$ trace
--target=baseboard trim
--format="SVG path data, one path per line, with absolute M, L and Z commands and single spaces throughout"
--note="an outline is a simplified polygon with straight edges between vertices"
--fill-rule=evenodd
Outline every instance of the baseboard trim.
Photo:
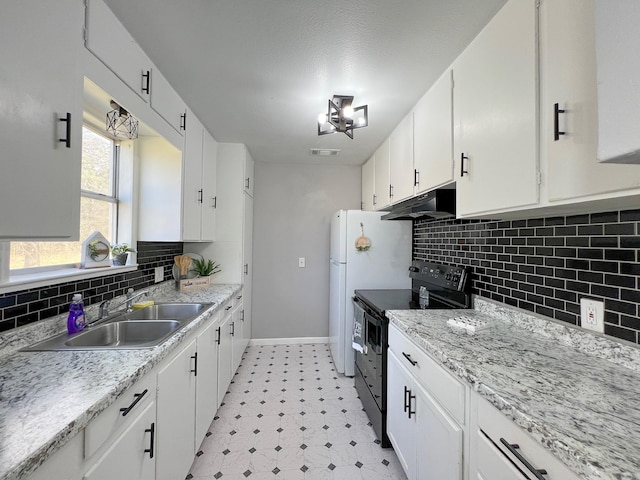
M 296 338 L 275 338 L 255 339 L 251 339 L 249 343 L 250 346 L 265 345 L 278 345 L 301 344 L 329 344 L 329 337 L 298 337 Z

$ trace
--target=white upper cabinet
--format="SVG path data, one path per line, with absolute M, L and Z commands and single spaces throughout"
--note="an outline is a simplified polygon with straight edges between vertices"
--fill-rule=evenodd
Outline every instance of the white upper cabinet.
M 362 197 L 361 206 L 362 210 L 368 211 L 372 211 L 374 208 L 373 202 L 374 198 L 375 166 L 375 154 L 362 166 L 361 179 L 362 185 L 361 193 Z
M 550 202 L 636 188 L 640 187 L 640 167 L 636 165 L 603 164 L 598 162 L 596 153 L 598 136 L 594 11 L 594 0 L 555 0 L 541 2 L 540 13 L 541 106 L 542 123 L 541 138 L 541 153 L 546 156 L 548 164 L 548 198 Z
M 152 72 L 151 95 L 151 107 L 178 132 L 182 134 L 187 129 L 187 122 L 195 118 L 196 125 L 199 124 L 194 115 L 187 115 L 185 104 L 162 74 L 156 68 Z
M 149 102 L 151 97 L 152 77 L 153 64 L 142 49 L 107 6 L 103 0 L 86 0 L 86 47 L 108 67 L 144 101 Z
M 207 130 L 204 130 L 202 167 L 202 186 L 203 192 L 202 196 L 201 227 L 201 240 L 215 240 L 217 213 L 217 142 Z
M 640 70 L 640 58 L 637 49 L 640 44 L 640 31 L 638 27 L 640 20 L 640 3 L 636 0 L 595 0 L 595 21 L 597 66 L 598 124 L 599 128 L 598 141 L 598 158 L 603 162 L 640 163 L 640 138 L 638 134 L 640 130 L 640 90 L 638 86 L 637 77 Z
M 414 182 L 413 134 L 413 112 L 410 112 L 398 125 L 391 134 L 389 142 L 389 151 L 390 189 L 390 203 L 396 203 L 413 196 Z
M 255 164 L 247 150 L 244 160 L 244 190 L 249 196 L 253 197 L 254 193 L 254 176 Z
M 391 202 L 390 192 L 391 188 L 390 181 L 390 165 L 389 161 L 390 155 L 389 149 L 390 141 L 388 137 L 375 152 L 375 172 L 374 205 L 374 209 L 378 210 L 388 206 Z
M 0 141 L 3 151 L 0 162 L 3 174 L 0 178 L 0 239 L 52 239 L 75 240 L 79 239 L 82 112 L 82 98 L 83 78 L 79 68 L 79 53 L 82 46 L 83 9 L 81 0 L 62 0 L 55 2 L 41 2 L 31 8 L 25 6 L 24 2 L 3 2 L 0 18 L 0 41 L 3 46 L 0 97 Z
M 184 241 L 201 241 L 201 234 L 202 207 L 204 200 L 204 194 L 202 185 L 203 179 L 203 154 L 204 128 L 197 118 L 189 112 L 189 127 L 186 131 L 185 138 L 185 147 L 183 153 L 183 225 L 182 232 Z
M 454 63 L 454 158 L 456 162 L 457 198 L 458 216 L 463 217 L 492 212 L 513 210 L 538 203 L 538 180 L 537 49 L 537 9 L 535 0 L 510 0 L 495 16 Z
M 450 183 L 454 180 L 453 175 L 452 82 L 452 72 L 448 69 L 428 91 L 417 104 L 414 110 L 414 131 L 413 135 L 414 147 L 415 193 L 422 193 Z

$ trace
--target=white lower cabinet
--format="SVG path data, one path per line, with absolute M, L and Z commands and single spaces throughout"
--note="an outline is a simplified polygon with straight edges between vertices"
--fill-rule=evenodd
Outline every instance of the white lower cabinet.
M 400 359 L 390 349 L 388 357 L 388 387 L 387 423 L 388 435 L 409 480 L 461 480 L 463 471 L 463 430 L 436 402 L 409 371 L 404 367 Z
M 209 323 L 198 335 L 196 339 L 198 366 L 196 386 L 195 437 L 196 448 L 205 436 L 218 408 L 218 357 L 219 353 L 218 334 L 218 312 L 216 312 L 214 320 Z
M 158 372 L 157 418 L 158 422 L 157 435 L 157 480 L 174 480 L 178 478 L 184 478 L 192 464 L 195 451 L 195 396 L 196 392 L 197 358 L 196 340 L 194 339 Z
M 232 342 L 233 338 L 232 334 L 232 318 L 231 311 L 233 307 L 232 303 L 228 301 L 228 305 L 223 305 L 222 309 L 220 313 L 221 317 L 220 326 L 218 327 L 219 349 L 218 378 L 218 397 L 217 401 L 218 407 L 222 402 L 233 374 L 232 369 Z
M 83 480 L 111 480 L 115 479 L 146 480 L 154 480 L 156 473 L 155 444 L 155 437 L 156 415 L 155 402 L 151 401 L 129 424 L 127 428 L 114 440 L 108 449 L 92 467 L 84 474 Z

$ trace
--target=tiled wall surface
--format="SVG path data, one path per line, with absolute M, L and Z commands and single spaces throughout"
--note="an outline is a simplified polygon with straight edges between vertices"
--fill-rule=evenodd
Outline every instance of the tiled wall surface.
M 640 344 L 640 210 L 626 211 L 510 221 L 448 220 L 435 221 L 419 220 L 414 221 L 413 258 L 471 267 L 472 273 L 472 293 L 502 302 L 573 324 L 580 324 L 580 298 L 587 297 L 605 301 L 605 334 Z
M 139 268 L 135 271 L 97 278 L 70 282 L 47 287 L 37 288 L 0 295 L 0 331 L 6 330 L 64 313 L 68 310 L 68 306 L 74 293 L 82 293 L 85 304 L 89 305 L 124 294 L 128 288 L 140 289 L 154 284 L 154 268 L 160 266 L 164 266 L 164 280 L 172 279 L 172 266 L 174 262 L 174 256 L 182 254 L 183 250 L 183 243 L 138 242 L 137 247 Z

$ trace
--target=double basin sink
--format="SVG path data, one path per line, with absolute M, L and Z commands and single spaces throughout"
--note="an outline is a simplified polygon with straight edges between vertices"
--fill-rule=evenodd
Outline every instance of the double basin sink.
M 178 330 L 197 318 L 203 311 L 210 307 L 213 303 L 160 303 L 130 312 L 123 312 L 117 313 L 107 318 L 79 333 L 71 335 L 64 333 L 55 336 L 22 349 L 22 351 L 50 351 L 73 350 L 116 349 L 134 349 L 151 348 L 157 346 Z

